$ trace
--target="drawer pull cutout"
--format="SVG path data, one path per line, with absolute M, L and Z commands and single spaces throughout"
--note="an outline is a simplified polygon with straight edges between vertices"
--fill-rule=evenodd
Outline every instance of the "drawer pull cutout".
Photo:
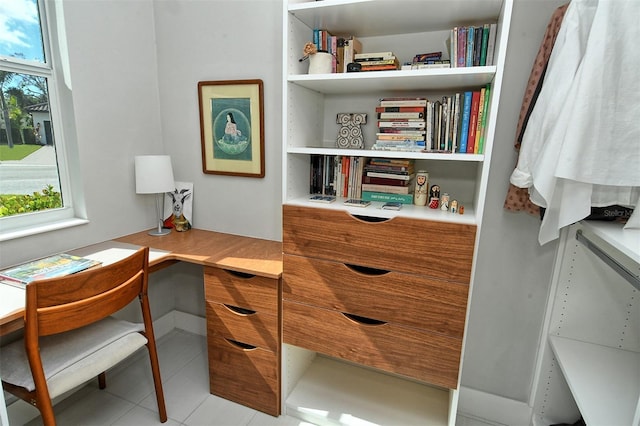
M 226 268 L 224 271 L 229 274 L 240 278 L 244 278 L 247 279 L 252 278 L 256 276 L 255 274 L 251 274 L 237 271 L 230 270 L 226 270 Z
M 251 315 L 256 314 L 256 311 L 239 307 L 231 305 L 225 304 L 224 305 L 225 307 L 230 310 L 236 313 L 243 315 Z
M 368 267 L 350 264 L 345 264 L 346 267 L 356 272 L 362 273 L 362 274 L 379 276 L 384 275 L 390 272 L 391 271 L 386 270 Z
M 378 217 L 374 217 L 358 215 L 353 214 L 352 216 L 357 219 L 366 222 L 375 223 L 384 222 L 390 219 L 388 218 Z
M 254 350 L 258 347 L 248 344 L 244 343 L 234 340 L 226 338 L 225 339 L 226 341 L 232 345 L 237 347 L 243 350 Z
M 347 313 L 342 312 L 342 315 L 355 322 L 366 325 L 374 326 L 378 326 L 382 325 L 387 324 L 387 322 L 373 319 L 365 317 Z

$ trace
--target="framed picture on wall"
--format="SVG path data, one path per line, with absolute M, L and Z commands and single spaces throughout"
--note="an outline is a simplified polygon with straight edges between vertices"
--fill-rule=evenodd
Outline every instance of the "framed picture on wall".
M 265 174 L 264 155 L 263 80 L 248 80 L 204 81 L 198 82 L 198 89 L 203 173 L 229 175 L 263 178 Z

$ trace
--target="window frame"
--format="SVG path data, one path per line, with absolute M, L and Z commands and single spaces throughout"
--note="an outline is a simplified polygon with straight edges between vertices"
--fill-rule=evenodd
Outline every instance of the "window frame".
M 3 70 L 20 73 L 26 73 L 47 78 L 48 101 L 54 135 L 56 159 L 63 203 L 62 207 L 0 218 L 0 241 L 8 240 L 88 223 L 81 182 L 73 109 L 71 83 L 69 76 L 63 6 L 62 0 L 47 1 L 37 0 L 44 53 L 44 63 L 0 55 L 0 64 Z

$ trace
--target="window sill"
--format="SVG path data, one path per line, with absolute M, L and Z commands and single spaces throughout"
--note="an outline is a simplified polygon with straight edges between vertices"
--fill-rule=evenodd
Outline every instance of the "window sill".
M 47 232 L 63 229 L 86 224 L 89 223 L 90 220 L 78 218 L 71 218 L 45 224 L 4 232 L 0 232 L 0 241 L 6 241 L 10 240 Z

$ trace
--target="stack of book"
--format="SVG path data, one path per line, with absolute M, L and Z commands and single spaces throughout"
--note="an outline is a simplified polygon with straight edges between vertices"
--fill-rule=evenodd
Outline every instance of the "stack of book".
M 413 204 L 413 190 L 415 171 L 414 160 L 408 159 L 370 158 L 364 168 L 364 174 L 362 178 L 361 199 L 368 201 L 391 202 L 399 202 L 405 204 Z
M 401 98 L 384 98 L 380 100 L 380 104 L 376 108 L 378 132 L 376 134 L 376 140 L 371 149 L 378 150 L 409 151 L 421 151 L 425 150 L 425 142 L 427 111 L 427 104 L 428 100 L 425 98 Z
M 360 72 L 377 71 L 392 70 L 396 70 L 400 68 L 400 64 L 397 58 L 392 52 L 388 51 L 389 52 L 359 53 L 354 55 L 354 61 L 361 66 Z
M 497 31 L 497 24 L 485 24 L 482 26 L 454 27 L 450 32 L 450 37 L 449 41 L 451 65 L 453 67 L 489 66 L 494 64 L 494 54 Z
M 419 54 L 416 54 L 411 62 L 406 63 L 402 65 L 401 70 L 416 70 L 420 69 L 441 68 L 450 68 L 450 60 L 446 59 L 442 59 L 442 54 L 441 50 L 436 52 L 432 52 Z

